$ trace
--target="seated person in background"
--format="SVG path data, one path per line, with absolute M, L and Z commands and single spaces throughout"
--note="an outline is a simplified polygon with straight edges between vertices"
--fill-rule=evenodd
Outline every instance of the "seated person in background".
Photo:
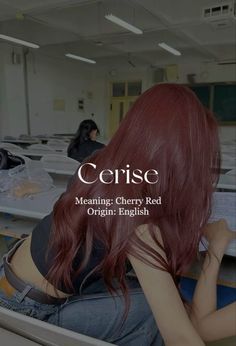
M 80 162 L 81 162 L 88 157 L 95 151 L 104 147 L 105 145 L 101 143 L 96 141 L 97 134 L 99 134 L 99 130 L 96 124 L 93 120 L 89 119 L 88 119 L 81 122 L 74 138 L 72 139 L 70 144 L 67 150 L 68 157 L 70 157 Z
M 202 272 L 198 281 L 194 294 L 192 308 L 191 319 L 196 329 L 204 341 L 213 341 L 236 335 L 236 301 L 222 308 L 217 310 L 217 291 L 216 289 L 218 274 L 221 262 L 226 249 L 230 241 L 236 238 L 236 232 L 230 230 L 225 220 L 222 219 L 218 221 L 208 224 L 204 229 L 204 234 L 207 239 L 209 244 L 204 263 Z

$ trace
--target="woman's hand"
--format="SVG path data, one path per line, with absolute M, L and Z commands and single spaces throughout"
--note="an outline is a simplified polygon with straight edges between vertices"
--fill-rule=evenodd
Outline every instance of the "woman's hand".
M 205 257 L 203 268 L 196 286 L 192 302 L 191 319 L 201 337 L 206 341 L 213 341 L 229 337 L 235 334 L 235 311 L 236 304 L 231 304 L 217 311 L 217 291 L 216 289 L 219 271 L 222 258 L 229 243 L 232 239 L 236 238 L 236 232 L 232 232 L 225 219 L 221 219 L 216 222 L 211 223 L 206 225 L 203 230 L 203 234 L 209 243 L 208 250 Z
M 209 243 L 209 250 L 212 250 L 217 256 L 217 254 L 221 255 L 224 252 L 228 245 L 230 241 L 236 238 L 236 232 L 231 231 L 225 219 L 220 219 L 220 220 L 208 224 L 204 227 L 203 234 Z

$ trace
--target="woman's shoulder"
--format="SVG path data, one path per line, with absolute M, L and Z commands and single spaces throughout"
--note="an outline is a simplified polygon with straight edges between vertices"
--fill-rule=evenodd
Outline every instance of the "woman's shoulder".
M 139 225 L 136 229 L 136 234 L 143 242 L 152 247 L 157 249 L 157 245 L 156 240 L 162 246 L 164 245 L 162 236 L 160 228 L 155 224 L 141 224 L 143 225 Z M 160 250 L 159 248 L 158 252 Z
M 156 260 L 153 260 L 153 258 L 146 249 L 148 248 L 154 250 L 154 252 L 158 254 L 164 259 L 166 259 L 166 254 L 164 249 L 164 245 L 160 229 L 158 225 L 150 224 L 142 224 L 136 228 L 136 234 L 139 239 L 145 245 L 138 249 L 139 253 L 143 256 L 143 259 L 148 260 L 149 263 L 153 263 L 154 267 L 156 264 Z M 134 248 L 137 250 L 137 243 L 135 242 Z
M 136 229 L 136 234 L 141 238 L 145 238 L 150 237 L 152 229 L 156 234 L 157 236 L 161 236 L 160 227 L 159 229 L 158 225 L 150 224 L 140 224 Z

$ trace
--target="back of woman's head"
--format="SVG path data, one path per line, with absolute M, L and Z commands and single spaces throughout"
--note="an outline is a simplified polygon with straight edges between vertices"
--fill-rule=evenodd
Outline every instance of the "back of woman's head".
M 191 90 L 183 86 L 172 84 L 161 84 L 153 87 L 142 94 L 127 113 L 120 126 L 108 145 L 100 153 L 96 153 L 89 161 L 96 165 L 96 171 L 89 166 L 85 167 L 83 173 L 87 180 L 93 181 L 97 173 L 105 169 L 116 170 L 125 169 L 128 164 L 131 172 L 136 169 L 144 172 L 150 169 L 156 169 L 159 174 L 159 181 L 155 184 L 149 184 L 144 181 L 139 184 L 127 184 L 126 175 L 120 174 L 119 183 L 105 184 L 99 181 L 90 185 L 84 184 L 76 178 L 69 190 L 63 195 L 54 208 L 54 226 L 53 237 L 55 241 L 53 245 L 58 254 L 51 271 L 51 278 L 57 282 L 60 278 L 70 287 L 71 281 L 68 273 L 74 275 L 79 274 L 88 261 L 94 240 L 98 238 L 104 248 L 104 259 L 97 269 L 102 273 L 109 289 L 112 289 L 112 276 L 118 277 L 121 284 L 121 289 L 126 293 L 125 278 L 125 262 L 128 253 L 142 259 L 142 250 L 146 251 L 156 262 L 156 267 L 160 266 L 171 273 L 174 278 L 185 271 L 188 266 L 196 255 L 201 234 L 201 229 L 206 223 L 210 215 L 212 193 L 218 178 L 219 158 L 219 149 L 217 124 L 212 114 L 204 108 Z M 114 200 L 118 196 L 132 199 L 149 197 L 154 198 L 161 196 L 162 202 L 159 206 L 148 205 L 149 215 L 132 217 L 119 215 L 119 206 L 115 203 L 108 208 L 116 211 L 113 216 L 102 217 L 93 215 L 89 217 L 85 206 L 76 207 L 74 201 L 76 196 L 81 196 L 87 198 L 110 198 Z M 158 242 L 155 236 L 155 225 L 160 229 L 167 258 L 167 262 L 162 259 L 137 237 L 136 230 L 140 224 L 148 224 L 154 241 Z M 72 263 L 75 253 L 84 245 L 85 256 L 84 261 L 75 273 L 72 268 Z
M 77 147 L 83 143 L 89 140 L 90 140 L 90 135 L 93 130 L 96 130 L 99 135 L 99 130 L 97 124 L 91 119 L 86 119 L 81 122 L 77 131 L 68 148 L 68 154 L 70 154 L 71 150 L 75 147 Z

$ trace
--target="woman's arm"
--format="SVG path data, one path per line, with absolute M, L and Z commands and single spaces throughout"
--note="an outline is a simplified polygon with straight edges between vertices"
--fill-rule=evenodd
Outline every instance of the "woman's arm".
M 218 274 L 221 262 L 226 248 L 227 248 L 229 241 L 235 237 L 235 232 L 230 231 L 225 220 L 220 220 L 218 221 L 207 225 L 204 231 L 206 237 L 209 243 L 208 252 L 206 255 L 202 272 L 198 281 L 194 294 L 191 314 L 191 318 L 195 326 L 204 341 L 211 341 L 231 336 L 236 334 L 236 302 L 224 308 L 217 311 L 217 298 L 216 291 Z
M 170 274 L 161 270 L 153 268 L 132 256 L 128 257 L 135 271 L 151 309 L 166 346 L 202 346 L 204 344 L 194 328 L 187 314 L 176 287 Z M 152 247 L 163 256 L 165 257 L 165 255 L 155 243 L 150 235 L 147 225 L 144 225 L 138 228 L 138 236 L 146 243 Z M 157 229 L 159 242 L 161 241 L 161 237 L 159 229 Z M 152 260 L 147 255 L 146 259 Z

